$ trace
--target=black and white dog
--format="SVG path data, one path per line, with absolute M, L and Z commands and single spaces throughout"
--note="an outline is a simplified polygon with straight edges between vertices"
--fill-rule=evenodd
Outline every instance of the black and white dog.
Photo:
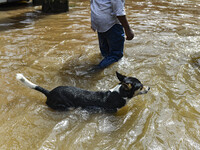
M 76 108 L 80 107 L 84 109 L 93 108 L 99 108 L 107 112 L 115 112 L 120 108 L 126 105 L 127 102 L 133 97 L 141 94 L 145 94 L 151 89 L 148 87 L 143 85 L 138 79 L 131 77 L 127 77 L 117 72 L 116 73 L 116 74 L 120 82 L 116 87 L 107 91 L 92 91 L 84 90 L 79 88 L 68 86 L 61 86 L 57 87 L 51 91 L 49 91 L 31 82 L 27 79 L 21 74 L 17 74 L 16 77 L 21 82 L 28 87 L 36 90 L 43 93 L 47 98 L 46 104 L 51 108 L 57 110 L 71 110 L 71 108 Z

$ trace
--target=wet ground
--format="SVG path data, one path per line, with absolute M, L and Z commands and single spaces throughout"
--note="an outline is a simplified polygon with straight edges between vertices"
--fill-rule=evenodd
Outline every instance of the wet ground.
M 70 5 L 70 12 L 58 14 L 42 14 L 40 6 L 33 6 L 29 4 L 5 6 L 0 5 L 0 98 L 0 149 L 66 149 L 70 150 L 79 149 L 89 150 L 114 149 L 118 150 L 127 149 L 200 149 L 200 96 L 199 92 L 200 86 L 200 67 L 198 63 L 200 59 L 200 4 L 198 0 L 150 0 L 146 1 L 138 0 L 126 0 L 126 11 L 129 22 L 135 34 L 135 38 L 131 41 L 126 41 L 123 59 L 100 72 L 95 74 L 85 74 L 87 69 L 100 62 L 102 58 L 99 52 L 97 36 L 90 28 L 90 10 L 89 1 L 81 0 L 71 0 Z M 106 90 L 115 86 L 118 82 L 114 71 L 139 78 L 145 85 L 151 86 L 151 91 L 147 94 L 133 98 L 126 107 L 122 108 L 117 114 L 93 113 L 79 109 L 67 112 L 57 112 L 52 110 L 45 105 L 45 96 L 20 84 L 15 78 L 15 73 L 22 73 L 33 82 L 50 90 L 59 85 L 69 85 L 91 90 Z

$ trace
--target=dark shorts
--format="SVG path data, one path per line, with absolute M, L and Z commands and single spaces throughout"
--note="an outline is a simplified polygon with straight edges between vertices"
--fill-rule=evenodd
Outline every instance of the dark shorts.
M 124 41 L 125 41 L 124 32 L 122 25 L 118 24 L 115 24 L 115 25 L 108 30 L 109 31 L 103 32 L 98 32 L 98 36 L 100 49 L 101 53 L 104 58 L 100 63 L 99 66 L 102 68 L 104 68 L 113 63 L 116 62 L 123 57 Z

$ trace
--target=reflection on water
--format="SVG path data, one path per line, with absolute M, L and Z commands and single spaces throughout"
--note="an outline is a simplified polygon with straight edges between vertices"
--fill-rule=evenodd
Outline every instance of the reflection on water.
M 90 9 L 88 1 L 74 0 L 70 2 L 70 11 L 66 13 L 48 15 L 42 14 L 39 7 L 27 6 L 14 9 L 0 7 L 0 76 L 0 106 L 0 149 L 122 149 L 200 149 L 200 135 L 200 96 L 199 92 L 200 86 L 200 49 L 200 25 L 199 21 L 200 17 L 199 4 L 198 0 L 174 0 L 160 1 L 152 0 L 146 1 L 138 0 L 134 1 L 126 0 L 127 15 L 130 23 L 135 32 L 135 38 L 131 41 L 126 41 L 125 53 L 123 59 L 98 74 L 83 75 L 86 70 L 101 60 L 96 33 L 90 29 Z M 50 90 L 59 85 L 68 85 L 93 90 L 105 90 L 114 87 L 118 82 L 115 76 L 116 71 L 139 78 L 145 84 L 151 86 L 151 91 L 147 94 L 133 98 L 127 106 L 123 108 L 115 115 L 109 114 L 93 113 L 79 109 L 67 112 L 57 112 L 50 109 L 45 105 L 45 98 L 42 94 L 24 87 L 15 80 L 15 73 L 22 73 L 34 82 Z

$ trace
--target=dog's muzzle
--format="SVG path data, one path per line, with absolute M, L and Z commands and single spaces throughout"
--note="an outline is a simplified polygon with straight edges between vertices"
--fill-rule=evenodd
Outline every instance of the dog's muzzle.
M 150 89 L 150 87 L 146 86 L 142 87 L 144 88 L 138 93 L 140 94 L 144 94 L 148 93 L 148 92 Z

